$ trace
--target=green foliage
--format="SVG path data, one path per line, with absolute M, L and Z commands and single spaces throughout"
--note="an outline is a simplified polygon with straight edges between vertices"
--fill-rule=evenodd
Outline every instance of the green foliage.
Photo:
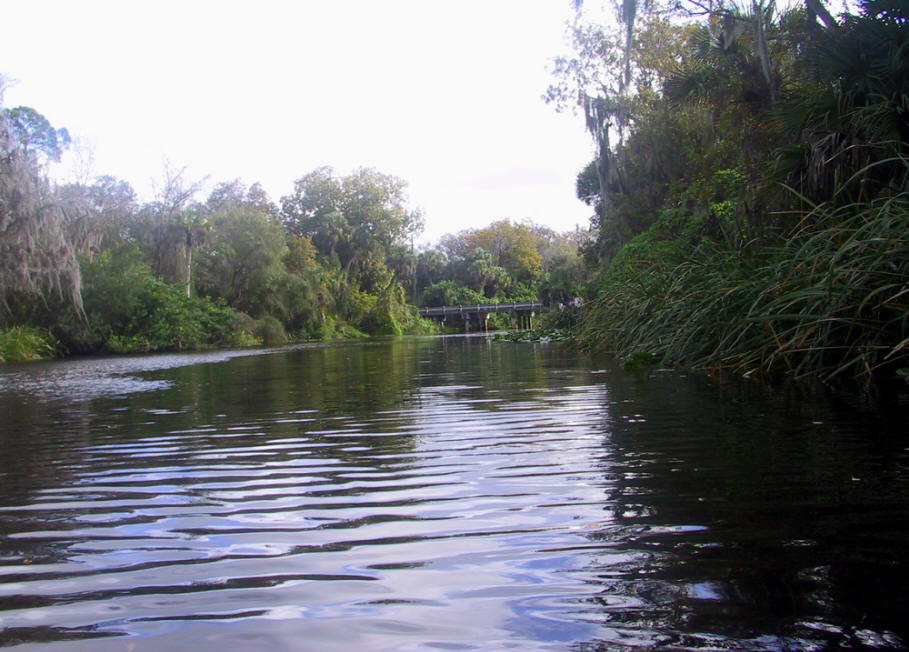
M 288 338 L 283 325 L 279 320 L 268 314 L 257 321 L 255 335 L 267 346 L 274 346 L 286 343 Z
M 213 299 L 221 299 L 229 306 L 255 316 L 260 316 L 273 309 L 272 300 L 285 273 L 284 260 L 288 252 L 282 227 L 279 223 L 260 213 L 238 209 L 232 209 L 212 217 L 209 223 L 209 232 L 199 253 L 195 276 L 197 291 Z
M 29 108 L 4 109 L 2 104 L 5 79 L 0 75 L 0 324 L 11 324 L 12 315 L 25 315 L 26 323 L 47 315 L 39 315 L 42 307 L 58 300 L 68 303 L 77 313 L 81 311 L 81 282 L 75 248 L 67 228 L 67 212 L 57 197 L 45 173 L 48 159 L 55 159 L 61 151 L 60 139 L 66 130 L 54 130 L 42 115 Z
M 426 289 L 423 294 L 421 303 L 425 306 L 464 305 L 474 305 L 488 302 L 487 298 L 480 293 L 473 290 L 454 280 L 443 280 Z
M 229 334 L 224 344 L 234 347 L 249 347 L 263 345 L 262 339 L 256 335 L 257 325 L 257 321 L 247 314 L 240 312 L 234 312 L 231 322 Z
M 780 149 L 775 160 L 777 176 L 811 202 L 835 200 L 841 205 L 868 200 L 899 186 L 898 180 L 905 182 L 905 170 L 900 162 L 907 154 L 909 139 L 909 107 L 906 102 L 909 92 L 909 11 L 905 3 L 876 0 L 860 2 L 861 14 L 845 16 L 840 25 L 826 30 L 810 43 L 805 55 L 807 79 L 793 89 L 791 100 L 781 108 L 780 115 L 787 130 L 786 140 L 795 144 Z
M 544 275 L 537 289 L 538 298 L 543 301 L 555 305 L 562 303 L 568 303 L 574 298 L 584 295 L 583 287 L 586 277 L 586 269 L 582 259 L 576 255 L 570 259 L 553 266 L 552 270 Z
M 513 331 L 506 333 L 496 335 L 494 339 L 502 341 L 519 342 L 568 343 L 573 342 L 573 333 L 568 329 L 548 327 L 542 327 L 529 330 Z
M 402 335 L 402 330 L 396 317 L 396 307 L 393 301 L 386 293 L 375 302 L 372 309 L 359 321 L 358 327 L 364 331 L 372 335 Z
M 577 26 L 578 58 L 556 65 L 562 82 L 551 90 L 551 98 L 563 104 L 578 96 L 597 147 L 597 159 L 578 176 L 579 197 L 597 208 L 598 239 L 586 258 L 602 264 L 593 299 L 583 310 L 579 335 L 587 348 L 614 351 L 636 366 L 644 355 L 682 366 L 825 378 L 871 378 L 907 367 L 907 263 L 907 183 L 909 179 L 909 123 L 905 99 L 909 90 L 909 20 L 904 3 L 864 0 L 859 15 L 844 15 L 837 24 L 818 3 L 807 3 L 808 11 L 774 12 L 771 5 L 758 1 L 749 13 L 720 2 L 701 24 L 669 26 L 647 16 L 630 42 L 611 32 Z M 669 57 L 628 46 L 637 39 L 643 44 L 655 35 L 672 44 Z M 633 82 L 618 77 L 623 48 Z
M 623 366 L 626 370 L 640 370 L 653 364 L 654 360 L 654 356 L 650 352 L 644 351 L 640 351 L 631 355 L 625 362 Z
M 868 378 L 909 364 L 909 295 L 909 192 L 894 197 L 843 207 L 820 207 L 805 218 L 803 226 L 788 239 L 739 251 L 703 243 L 686 259 L 674 265 L 652 266 L 646 258 L 638 263 L 629 252 L 624 270 L 610 270 L 589 308 L 580 335 L 586 346 L 627 356 L 643 350 L 671 364 L 715 369 L 726 368 L 743 373 L 781 373 L 830 379 L 847 377 Z
M 449 262 L 447 274 L 450 279 L 455 280 L 490 299 L 509 293 L 516 283 L 533 284 L 540 278 L 543 272 L 542 250 L 549 243 L 528 224 L 514 224 L 509 220 L 500 220 L 485 228 L 465 230 L 457 234 L 450 234 L 443 237 L 439 246 Z
M 332 275 L 320 267 L 312 267 L 297 274 L 289 273 L 282 276 L 269 300 L 269 305 L 288 331 L 303 339 L 324 339 L 321 334 L 326 320 L 332 318 L 333 312 Z
M 57 352 L 55 340 L 49 332 L 44 329 L 28 326 L 15 326 L 0 330 L 0 363 L 29 361 L 54 357 Z
M 384 272 L 395 246 L 404 244 L 422 229 L 422 214 L 406 208 L 405 181 L 370 169 L 362 168 L 345 177 L 338 177 L 330 167 L 321 167 L 298 179 L 294 185 L 294 192 L 282 198 L 281 218 L 288 233 L 310 240 L 317 251 L 321 264 L 327 267 L 339 266 L 351 280 L 368 292 L 378 292 L 387 282 Z
M 310 239 L 287 233 L 287 252 L 284 257 L 283 261 L 288 272 L 298 274 L 303 272 L 316 266 L 316 250 Z
M 422 228 L 422 214 L 406 207 L 405 181 L 368 168 L 346 176 L 335 176 L 331 168 L 319 168 L 296 181 L 293 193 L 282 198 L 280 211 L 256 183 L 248 188 L 238 180 L 217 184 L 203 203 L 195 199 L 203 183 L 186 181 L 184 169 L 166 168 L 153 200 L 139 206 L 132 188 L 112 177 L 54 187 L 45 176 L 46 162 L 57 159 L 69 142 L 67 131 L 54 129 L 40 113 L 24 107 L 0 109 L 0 223 L 7 224 L 0 235 L 0 323 L 48 325 L 69 352 L 138 352 L 278 343 L 290 339 L 438 332 L 437 323 L 419 318 L 416 308 L 407 304 L 423 291 L 430 302 L 530 301 L 538 297 L 538 282 L 559 265 L 566 269 L 577 259 L 577 242 L 530 223 L 514 224 L 507 219 L 448 239 L 449 244 L 468 247 L 466 255 L 448 256 L 442 248 L 416 253 L 412 239 Z
M 498 300 L 499 303 L 518 302 L 528 302 L 537 301 L 539 293 L 537 287 L 532 284 L 526 283 L 516 283 L 507 294 Z
M 227 306 L 218 305 L 205 298 L 187 298 L 181 287 L 164 283 L 155 277 L 134 245 L 120 245 L 103 253 L 93 261 L 84 261 L 83 268 L 85 310 L 89 325 L 88 346 L 117 353 L 191 349 L 230 343 L 237 341 L 235 312 Z
M 558 330 L 573 331 L 579 326 L 581 318 L 582 312 L 581 308 L 572 304 L 562 304 L 561 306 L 544 313 L 541 317 L 541 328 Z
M 442 324 L 432 319 L 428 319 L 420 318 L 415 307 L 411 307 L 411 313 L 408 319 L 401 323 L 402 335 L 432 335 L 441 334 L 444 330 Z
M 35 151 L 40 152 L 50 160 L 59 161 L 62 153 L 68 149 L 71 143 L 71 139 L 68 132 L 65 128 L 55 129 L 46 118 L 31 107 L 21 106 L 9 109 L 0 109 L 3 119 L 7 124 L 14 146 L 26 151 Z
M 361 331 L 354 326 L 337 320 L 333 316 L 329 316 L 320 326 L 318 330 L 314 333 L 314 339 L 325 340 L 355 340 L 369 338 L 368 334 Z
M 485 322 L 485 326 L 490 330 L 509 330 L 515 328 L 516 325 L 510 314 L 503 312 L 489 314 Z
M 372 335 L 429 334 L 439 332 L 439 326 L 432 321 L 420 318 L 416 307 L 407 304 L 403 287 L 392 281 L 376 299 L 371 309 L 358 324 L 359 328 Z

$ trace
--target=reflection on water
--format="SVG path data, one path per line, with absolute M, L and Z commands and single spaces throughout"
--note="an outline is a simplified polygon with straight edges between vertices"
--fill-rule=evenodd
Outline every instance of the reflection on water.
M 260 356 L 279 351 L 279 349 L 239 349 L 235 350 L 181 354 L 163 354 L 152 356 L 126 356 L 110 358 L 89 358 L 61 361 L 6 365 L 0 375 L 0 395 L 17 396 L 40 401 L 61 400 L 83 401 L 90 399 L 164 389 L 170 386 L 167 380 L 149 380 L 141 377 L 141 373 L 187 366 L 224 362 L 233 358 L 255 355 Z M 306 345 L 297 345 L 291 348 L 301 348 Z
M 886 420 L 821 395 L 799 396 L 660 371 L 636 376 L 546 345 L 499 343 L 479 337 L 448 337 L 290 348 L 278 351 L 69 362 L 0 369 L 0 480 L 0 644 L 63 649 L 140 650 L 356 649 L 792 649 L 902 649 L 906 643 L 909 513 L 909 455 L 902 416 Z

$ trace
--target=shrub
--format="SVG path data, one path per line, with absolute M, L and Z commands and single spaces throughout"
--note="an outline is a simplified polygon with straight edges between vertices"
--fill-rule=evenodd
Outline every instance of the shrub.
M 274 346 L 286 343 L 288 338 L 283 325 L 278 319 L 270 315 L 268 315 L 257 321 L 255 335 L 267 346 Z

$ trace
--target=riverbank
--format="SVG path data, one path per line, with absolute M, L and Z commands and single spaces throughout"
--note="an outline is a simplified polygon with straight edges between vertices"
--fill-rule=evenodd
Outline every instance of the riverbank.
M 87 342 L 73 350 L 57 338 L 50 329 L 32 326 L 14 326 L 0 329 L 0 364 L 66 358 L 74 355 L 115 355 L 185 352 L 199 352 L 313 342 L 361 340 L 376 336 L 362 331 L 354 326 L 334 320 L 328 320 L 318 337 L 296 337 L 288 334 L 276 319 L 253 320 L 242 315 L 233 315 L 231 320 L 235 325 L 222 331 L 209 332 L 200 325 L 197 328 L 199 336 L 182 339 L 172 327 L 172 337 L 154 340 L 147 337 L 126 337 L 112 333 L 104 340 L 95 340 L 93 344 Z M 398 334 L 436 334 L 442 331 L 430 320 L 418 319 L 406 325 L 406 331 Z
M 733 248 L 710 242 L 686 251 L 661 222 L 624 248 L 599 280 L 595 295 L 584 310 L 577 336 L 582 347 L 594 351 L 611 351 L 624 361 L 643 353 L 667 365 L 755 375 L 867 380 L 908 376 L 909 368 L 909 191 L 884 199 L 829 209 L 822 206 L 806 215 L 788 237 Z

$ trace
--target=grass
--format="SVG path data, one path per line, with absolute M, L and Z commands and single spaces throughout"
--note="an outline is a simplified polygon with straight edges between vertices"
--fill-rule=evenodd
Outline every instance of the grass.
M 54 357 L 57 353 L 55 341 L 47 331 L 39 328 L 27 326 L 15 326 L 0 330 L 0 363 L 29 361 Z

